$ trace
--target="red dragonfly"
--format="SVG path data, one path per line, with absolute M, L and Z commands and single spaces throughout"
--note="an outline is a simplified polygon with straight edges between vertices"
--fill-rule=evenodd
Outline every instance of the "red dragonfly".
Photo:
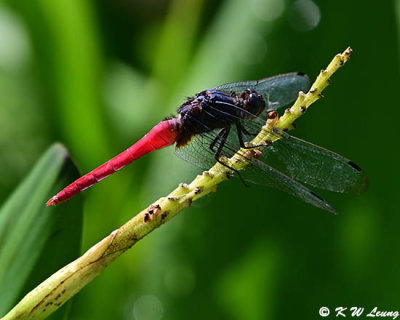
M 222 156 L 230 157 L 241 148 L 252 149 L 246 142 L 251 141 L 265 123 L 265 119 L 270 112 L 288 105 L 296 99 L 299 91 L 307 91 L 310 86 L 308 77 L 301 73 L 288 73 L 256 81 L 249 81 L 230 83 L 200 92 L 193 97 L 188 98 L 179 108 L 176 117 L 163 120 L 154 127 L 142 138 L 126 150 L 97 168 L 72 183 L 54 196 L 47 203 L 48 207 L 65 201 L 148 153 L 176 143 L 176 155 L 204 169 L 210 168 L 216 161 L 233 170 L 242 180 L 268 185 L 282 190 L 324 210 L 335 213 L 335 209 L 323 199 L 298 181 L 323 189 L 338 192 L 359 193 L 367 190 L 368 180 L 364 172 L 353 162 L 335 153 L 312 144 L 283 132 L 274 131 L 278 139 L 263 150 L 261 158 L 251 159 L 250 167 L 239 173 L 224 162 Z

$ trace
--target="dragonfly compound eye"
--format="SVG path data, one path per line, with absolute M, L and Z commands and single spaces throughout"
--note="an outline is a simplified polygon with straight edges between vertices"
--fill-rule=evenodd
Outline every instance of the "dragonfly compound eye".
M 258 115 L 264 110 L 265 106 L 265 101 L 262 95 L 258 95 L 254 90 L 252 90 L 245 103 L 245 109 L 252 114 L 257 115 Z

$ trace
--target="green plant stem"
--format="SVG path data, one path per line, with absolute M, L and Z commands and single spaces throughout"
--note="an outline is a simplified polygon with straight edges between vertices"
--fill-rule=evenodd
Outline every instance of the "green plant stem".
M 218 163 L 209 170 L 198 176 L 189 184 L 181 184 L 167 196 L 161 198 L 91 248 L 82 256 L 55 273 L 25 296 L 2 320 L 21 319 L 43 319 L 56 310 L 98 275 L 112 262 L 120 255 L 142 238 L 189 206 L 194 201 L 216 190 L 219 183 L 228 179 L 233 171 Z M 351 48 L 347 48 L 342 54 L 337 54 L 326 69 L 322 70 L 311 88 L 307 94 L 300 92 L 298 98 L 292 107 L 286 110 L 282 117 L 267 121 L 267 123 L 251 143 L 257 145 L 278 139 L 277 135 L 270 135 L 272 125 L 281 130 L 293 130 L 293 122 L 303 114 L 309 106 L 321 97 L 321 93 L 329 83 L 330 76 L 347 62 L 351 54 Z M 226 160 L 228 165 L 237 170 L 242 170 L 247 166 L 254 155 L 247 149 L 241 149 L 232 157 Z M 242 157 L 244 153 L 248 157 Z

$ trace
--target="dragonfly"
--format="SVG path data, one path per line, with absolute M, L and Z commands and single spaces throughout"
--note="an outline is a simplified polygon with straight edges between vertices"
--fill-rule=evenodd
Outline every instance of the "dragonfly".
M 294 101 L 300 91 L 307 92 L 311 86 L 307 74 L 294 72 L 257 80 L 228 83 L 210 89 L 204 90 L 189 98 L 178 108 L 176 117 L 167 118 L 156 125 L 145 135 L 130 147 L 110 160 L 73 182 L 55 195 L 47 202 L 47 206 L 52 206 L 68 200 L 80 192 L 88 188 L 146 154 L 171 145 L 176 144 L 175 152 L 177 156 L 203 169 L 208 169 L 218 162 L 229 169 L 241 179 L 246 186 L 248 181 L 279 189 L 305 202 L 332 213 L 336 213 L 335 209 L 319 195 L 304 185 L 330 191 L 344 193 L 361 193 L 368 188 L 368 178 L 358 165 L 345 157 L 279 130 L 272 130 L 269 135 L 275 135 L 275 139 L 264 145 L 257 157 L 246 157 L 251 164 L 244 170 L 239 172 L 228 165 L 225 159 L 233 156 L 238 150 L 247 149 L 254 150 L 256 146 L 248 144 L 260 131 L 266 122 L 266 118 Z M 247 153 L 241 153 L 242 158 Z

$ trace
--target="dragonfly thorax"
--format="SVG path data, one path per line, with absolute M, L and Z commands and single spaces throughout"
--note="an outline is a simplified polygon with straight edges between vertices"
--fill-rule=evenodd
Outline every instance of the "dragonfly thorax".
M 247 89 L 240 93 L 232 92 L 228 93 L 223 91 L 215 90 L 205 90 L 188 99 L 181 106 L 178 110 L 179 118 L 181 123 L 182 131 L 181 135 L 177 142 L 177 146 L 179 147 L 189 142 L 194 135 L 212 131 L 219 128 L 227 128 L 234 124 L 240 122 L 240 119 L 251 119 L 260 114 L 265 107 L 265 102 L 262 95 L 258 95 L 256 91 L 252 89 Z

